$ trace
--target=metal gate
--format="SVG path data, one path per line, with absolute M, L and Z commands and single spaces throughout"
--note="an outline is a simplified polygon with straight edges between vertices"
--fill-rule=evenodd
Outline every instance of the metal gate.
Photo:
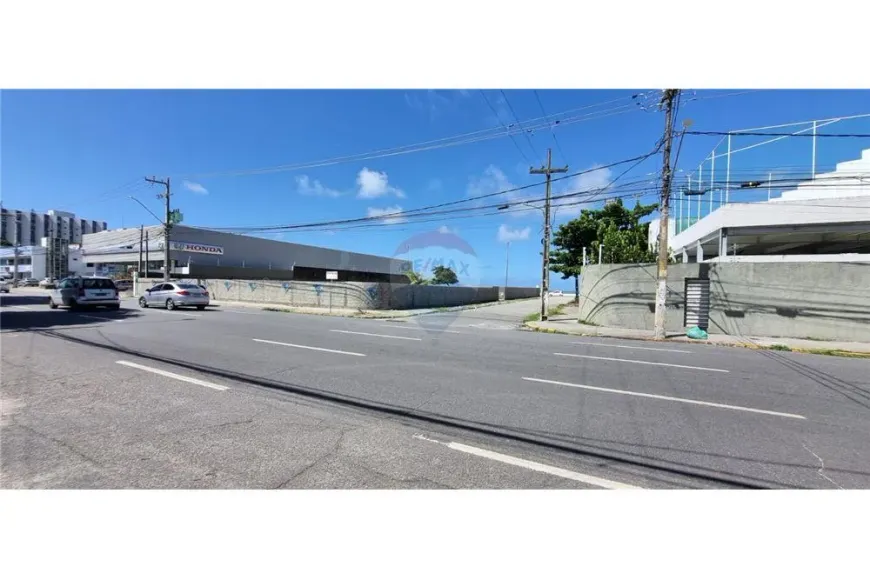
M 684 327 L 691 327 L 697 326 L 702 329 L 707 330 L 709 323 L 710 295 L 710 284 L 709 279 L 693 278 L 686 278 L 684 286 Z

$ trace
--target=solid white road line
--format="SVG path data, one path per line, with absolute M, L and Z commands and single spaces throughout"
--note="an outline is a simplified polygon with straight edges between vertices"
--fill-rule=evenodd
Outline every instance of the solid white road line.
M 406 329 L 413 330 L 431 330 L 419 326 L 413 325 L 406 325 L 388 324 L 384 324 L 381 326 L 392 328 Z M 439 332 L 457 334 L 464 334 L 458 331 L 445 329 L 431 329 L 432 332 Z
M 156 307 L 149 307 L 147 310 L 150 312 L 158 313 L 176 316 L 180 315 L 196 317 L 200 317 L 203 315 L 193 313 L 178 309 L 171 311 L 165 309 L 161 309 Z M 146 310 L 145 308 L 141 310 Z
M 692 351 L 674 349 L 656 348 L 635 346 L 621 345 L 606 343 L 586 342 L 574 341 L 573 344 L 592 346 L 607 347 L 642 350 L 666 352 L 691 354 Z
M 744 407 L 696 400 L 622 390 L 584 385 L 558 381 L 528 377 L 523 377 L 523 380 L 556 385 L 610 393 L 641 397 L 713 407 L 778 416 L 799 419 L 806 419 L 806 417 L 801 415 Z
M 422 341 L 422 338 L 412 337 L 391 335 L 362 332 L 342 330 L 336 330 L 334 329 L 330 331 L 339 333 L 348 334 L 360 335 L 385 338 L 416 341 Z
M 445 443 L 420 435 L 413 436 L 421 440 L 443 445 L 451 449 L 503 463 L 572 480 L 606 489 L 642 489 L 635 486 L 601 478 L 515 457 L 455 442 Z
M 254 338 L 253 340 L 257 342 L 303 349 L 341 354 L 362 357 L 367 356 L 364 354 L 318 347 L 294 344 Z
M 721 369 L 666 363 L 617 358 L 575 354 L 567 353 L 553 353 L 554 355 L 559 356 L 594 359 L 638 364 L 662 366 L 689 369 L 724 373 L 728 373 L 731 371 Z
M 16 305 L 12 305 L 9 307 L 22 310 L 32 311 L 36 310 L 35 308 L 27 306 Z
M 78 314 L 79 317 L 87 318 L 107 322 L 124 322 L 124 320 L 118 319 L 114 319 L 103 317 L 88 315 L 82 314 Z
M 115 361 L 118 364 L 156 374 L 170 378 L 222 391 L 228 390 L 228 387 L 194 378 L 181 375 L 155 368 L 142 365 L 127 361 Z

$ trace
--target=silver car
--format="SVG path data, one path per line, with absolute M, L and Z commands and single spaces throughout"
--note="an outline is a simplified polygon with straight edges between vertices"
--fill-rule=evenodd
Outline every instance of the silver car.
M 73 309 L 81 307 L 101 306 L 113 309 L 120 309 L 120 298 L 112 280 L 104 277 L 71 277 L 63 280 L 50 292 L 49 301 L 49 307 L 53 309 L 63 306 Z
M 203 287 L 188 283 L 172 282 L 168 283 L 160 283 L 145 291 L 144 295 L 139 298 L 139 307 L 146 308 L 151 306 L 162 307 L 172 310 L 178 307 L 195 307 L 199 310 L 204 310 L 209 304 L 209 293 Z

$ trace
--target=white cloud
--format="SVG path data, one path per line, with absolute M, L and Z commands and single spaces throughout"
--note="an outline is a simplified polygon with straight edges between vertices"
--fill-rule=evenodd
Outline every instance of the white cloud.
M 208 190 L 204 186 L 198 183 L 188 181 L 184 180 L 183 183 L 183 187 L 187 190 L 200 195 L 208 195 Z
M 404 96 L 406 104 L 411 108 L 428 114 L 430 121 L 434 120 L 440 113 L 449 108 L 453 108 L 455 104 L 455 100 L 445 96 L 437 91 L 431 89 L 426 91 L 415 91 L 412 93 L 406 92 Z M 461 91 L 458 91 L 459 96 L 463 97 L 468 96 Z
M 513 204 L 508 214 L 514 217 L 529 215 L 540 211 L 533 206 L 541 203 L 531 201 L 541 197 L 541 193 L 527 193 L 533 189 L 514 191 L 509 191 L 518 188 L 515 184 L 511 182 L 503 171 L 494 165 L 489 165 L 480 177 L 473 177 L 469 179 L 466 192 L 469 197 L 475 197 L 500 192 L 506 192 L 496 196 L 483 199 L 478 202 L 479 205 L 502 201 Z M 533 204 L 529 206 L 517 205 L 524 202 Z
M 396 213 L 402 212 L 402 209 L 399 205 L 382 208 L 377 208 L 369 207 L 367 211 L 368 217 L 378 217 Z M 383 223 L 394 224 L 403 222 L 405 218 L 401 216 L 396 216 L 392 217 L 387 217 L 383 219 Z
M 565 184 L 557 188 L 557 194 L 578 194 L 577 196 L 558 200 L 554 203 L 562 204 L 584 202 L 558 208 L 559 216 L 578 216 L 582 210 L 591 206 L 607 197 L 608 187 L 614 176 L 610 168 L 601 167 L 598 163 L 584 170 L 585 172 L 561 183 Z
M 451 228 L 445 225 L 443 225 L 438 228 L 438 232 L 444 234 L 451 234 L 458 235 L 458 229 L 456 228 Z
M 499 242 L 504 243 L 521 240 L 527 240 L 531 232 L 531 227 L 512 229 L 508 225 L 503 224 L 499 226 L 497 237 Z
M 364 199 L 370 199 L 377 198 L 389 195 L 393 195 L 399 198 L 404 198 L 405 194 L 402 190 L 390 185 L 388 181 L 388 177 L 386 172 L 380 172 L 366 168 L 362 168 L 357 177 L 357 183 L 359 190 L 357 197 Z
M 302 175 L 295 178 L 298 193 L 305 195 L 332 197 L 338 197 L 342 194 L 340 191 L 326 187 L 318 180 L 312 180 L 306 175 Z

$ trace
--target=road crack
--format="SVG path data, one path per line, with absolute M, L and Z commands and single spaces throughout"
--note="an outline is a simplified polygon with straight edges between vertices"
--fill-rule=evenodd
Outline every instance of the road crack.
M 59 439 L 58 439 L 15 421 L 13 424 L 14 425 L 37 436 L 50 441 L 92 464 L 102 468 L 104 465 L 91 457 L 80 451 L 71 445 Z
M 275 489 L 281 489 L 313 468 L 336 454 L 340 449 L 346 435 L 356 429 L 342 429 L 336 442 L 330 450 L 298 472 L 289 477 L 289 478 L 275 487 Z
M 825 469 L 825 465 L 823 459 L 809 448 L 806 444 L 803 444 L 804 449 L 813 455 L 820 463 L 820 468 L 816 471 L 821 477 L 834 485 L 839 489 L 843 490 L 844 488 L 824 473 Z

